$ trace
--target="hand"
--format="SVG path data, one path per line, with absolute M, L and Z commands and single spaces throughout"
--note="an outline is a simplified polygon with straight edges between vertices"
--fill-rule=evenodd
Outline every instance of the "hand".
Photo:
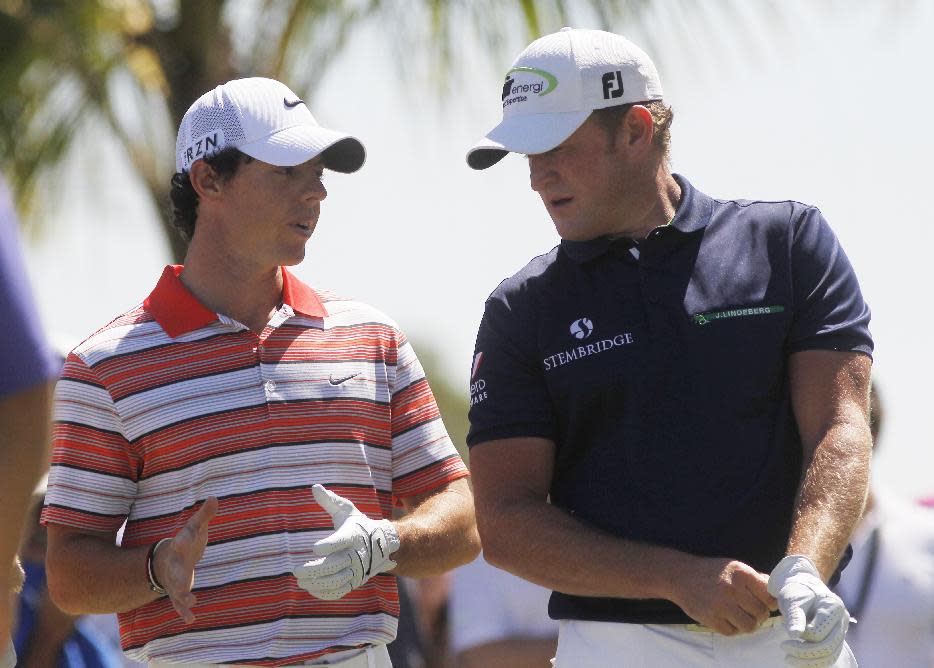
M 191 610 L 197 602 L 197 597 L 191 592 L 194 582 L 194 568 L 201 558 L 207 545 L 209 523 L 216 515 L 218 508 L 218 500 L 212 496 L 207 498 L 200 508 L 189 519 L 173 538 L 160 545 L 153 556 L 153 565 L 156 577 L 164 589 L 176 611 L 188 625 L 195 621 L 195 617 Z
M 321 485 L 315 484 L 312 489 L 315 499 L 331 516 L 335 530 L 331 535 L 314 543 L 314 552 L 317 557 L 294 570 L 299 586 L 317 598 L 325 600 L 340 599 L 354 589 L 361 586 L 372 576 L 393 569 L 397 564 L 388 557 L 399 548 L 399 538 L 394 526 L 389 520 L 373 520 L 359 511 L 351 501 L 331 492 Z
M 677 583 L 678 589 L 672 596 L 672 600 L 681 607 L 684 612 L 699 623 L 727 636 L 755 631 L 769 616 L 769 612 L 776 607 L 775 601 L 766 589 L 767 577 L 746 564 L 739 561 L 720 558 L 692 557 Z
M 772 572 L 768 582 L 768 591 L 776 597 L 783 616 L 785 626 L 791 639 L 782 643 L 782 647 L 786 653 L 786 662 L 794 667 L 821 668 L 832 666 L 842 652 L 849 621 L 849 615 L 842 600 L 824 584 L 815 565 L 807 557 L 800 555 L 790 555 L 782 559 Z

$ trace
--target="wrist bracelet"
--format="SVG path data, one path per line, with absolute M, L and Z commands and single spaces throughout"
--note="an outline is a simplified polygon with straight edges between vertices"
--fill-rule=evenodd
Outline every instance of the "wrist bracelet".
M 158 547 L 164 542 L 172 539 L 168 538 L 164 538 L 152 544 L 149 549 L 147 556 L 146 564 L 148 581 L 148 585 L 151 591 L 164 596 L 167 593 L 164 587 L 158 581 L 155 574 L 154 561 L 155 553 Z

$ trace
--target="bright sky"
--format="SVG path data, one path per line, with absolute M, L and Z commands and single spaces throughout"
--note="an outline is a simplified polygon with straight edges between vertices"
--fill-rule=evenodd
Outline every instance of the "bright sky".
M 934 328 L 934 314 L 921 289 L 929 280 L 932 215 L 920 204 L 931 181 L 930 159 L 934 149 L 934 96 L 930 68 L 934 60 L 934 3 L 803 3 L 782 25 L 745 5 L 739 20 L 696 21 L 673 10 L 670 2 L 657 3 L 642 32 L 615 27 L 638 43 L 652 44 L 667 98 L 677 112 L 673 132 L 673 168 L 713 196 L 798 200 L 819 206 L 845 246 L 872 309 L 876 350 L 874 372 L 887 408 L 882 450 L 877 460 L 876 478 L 913 495 L 934 494 L 934 427 L 927 414 L 932 364 L 926 356 L 926 334 Z M 443 108 L 429 82 L 402 83 L 377 30 L 356 38 L 345 56 L 337 59 L 317 92 L 302 91 L 321 123 L 356 133 L 368 147 L 368 161 L 360 174 L 328 176 L 329 196 L 306 259 L 295 271 L 305 282 L 365 300 L 389 313 L 421 348 L 432 347 L 450 381 L 465 391 L 475 335 L 485 298 L 501 280 L 558 242 L 552 224 L 536 195 L 529 189 L 526 161 L 514 155 L 485 172 L 473 172 L 463 162 L 466 149 L 498 121 L 501 78 L 512 58 L 493 69 L 468 53 Z M 89 136 L 80 149 L 89 156 L 59 188 L 65 202 L 45 236 L 27 251 L 44 322 L 61 342 L 73 345 L 117 314 L 135 305 L 151 290 L 168 256 L 143 193 L 125 178 L 120 155 Z

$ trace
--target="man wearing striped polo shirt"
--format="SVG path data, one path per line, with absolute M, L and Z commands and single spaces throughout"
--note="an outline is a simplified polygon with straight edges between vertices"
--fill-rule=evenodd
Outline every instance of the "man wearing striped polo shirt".
M 184 266 L 168 266 L 147 300 L 96 332 L 69 356 L 56 395 L 55 442 L 44 521 L 49 527 L 48 582 L 56 602 L 69 613 L 120 612 L 122 648 L 134 659 L 157 664 L 189 664 L 390 666 L 385 646 L 395 636 L 399 611 L 395 574 L 415 577 L 439 573 L 472 559 L 479 547 L 466 469 L 448 437 L 422 369 L 406 337 L 388 317 L 369 306 L 306 287 L 284 268 L 301 262 L 327 192 L 321 182 L 323 171 L 356 172 L 365 160 L 364 146 L 352 136 L 320 127 L 302 100 L 283 84 L 266 78 L 231 81 L 200 97 L 187 112 L 179 129 L 173 193 L 176 226 L 191 240 Z M 396 501 L 408 511 L 404 519 L 389 521 Z M 121 546 L 114 536 L 126 520 Z

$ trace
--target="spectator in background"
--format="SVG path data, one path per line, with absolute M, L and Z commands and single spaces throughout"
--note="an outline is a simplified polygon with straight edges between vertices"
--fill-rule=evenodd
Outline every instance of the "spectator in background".
M 20 556 L 26 575 L 24 587 L 20 598 L 16 626 L 12 639 L 22 668 L 121 668 L 124 664 L 118 643 L 114 643 L 90 617 L 73 616 L 63 612 L 53 603 L 47 589 L 45 573 L 46 529 L 39 524 L 39 516 L 44 500 L 47 480 L 43 479 L 35 490 L 31 509 L 28 515 L 27 530 L 20 548 Z M 115 623 L 114 615 L 107 615 L 110 626 Z
M 836 588 L 851 614 L 859 622 L 850 627 L 847 639 L 862 668 L 883 668 L 891 666 L 902 668 L 929 668 L 934 665 L 934 515 L 873 480 L 864 514 L 851 539 L 854 555 Z M 878 391 L 873 386 L 870 426 L 877 454 L 884 412 Z
M 547 667 L 556 650 L 558 622 L 549 618 L 547 610 L 550 591 L 491 565 L 482 556 L 452 572 L 452 584 L 449 604 L 450 626 L 450 645 L 455 657 L 455 668 L 524 668 Z
M 0 323 L 2 330 L 0 337 L 0 596 L 20 588 L 22 571 L 15 559 L 31 494 L 43 470 L 49 439 L 49 420 L 52 380 L 60 370 L 60 363 L 50 351 L 43 336 L 19 251 L 19 242 L 11 197 L 5 183 L 0 180 Z M 12 602 L 0 597 L 0 668 L 15 665 L 15 655 L 9 639 L 12 625 Z

